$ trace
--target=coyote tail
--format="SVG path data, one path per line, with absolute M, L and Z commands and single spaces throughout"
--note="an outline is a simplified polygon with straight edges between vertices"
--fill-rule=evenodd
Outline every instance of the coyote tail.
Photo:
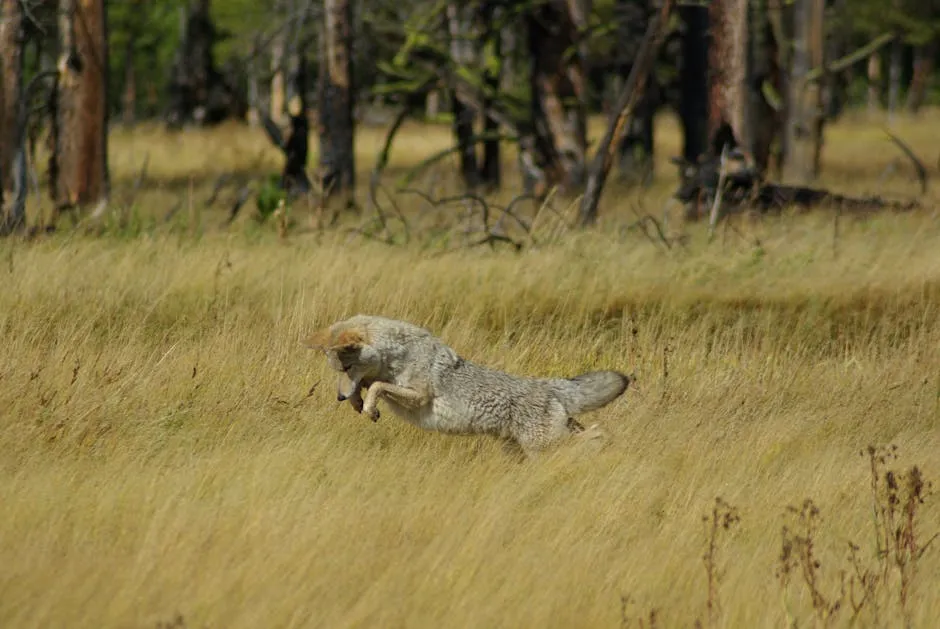
M 624 393 L 630 382 L 630 378 L 618 372 L 609 370 L 589 372 L 569 379 L 556 379 L 551 382 L 559 398 L 569 415 L 574 416 L 603 407 Z

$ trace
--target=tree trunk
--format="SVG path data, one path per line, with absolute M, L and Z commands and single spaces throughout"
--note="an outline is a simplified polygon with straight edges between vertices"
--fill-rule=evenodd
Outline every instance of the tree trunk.
M 888 124 L 892 124 L 900 103 L 900 90 L 902 67 L 902 41 L 897 37 L 890 47 L 889 77 L 888 94 Z
M 18 114 L 21 108 L 27 104 L 22 103 L 23 57 L 25 42 L 25 34 L 23 26 L 23 7 L 19 0 L 1 0 L 0 5 L 0 97 L 0 236 L 22 228 L 25 224 L 24 206 L 16 201 L 16 193 L 14 189 L 17 185 L 13 171 L 18 151 L 24 150 L 24 146 L 16 146 L 24 131 L 18 128 Z M 13 196 L 8 208 L 4 201 L 10 201 Z
M 21 98 L 23 74 L 23 56 L 25 41 L 25 34 L 23 26 L 23 8 L 20 0 L 0 0 L 0 68 L 2 72 L 0 79 L 0 208 L 2 208 L 3 192 L 11 190 L 13 184 L 12 171 L 13 156 L 16 149 L 14 142 L 17 129 L 17 110 Z
M 124 67 L 124 82 L 122 98 L 122 121 L 125 126 L 133 126 L 136 120 L 136 97 L 137 91 L 136 74 L 134 65 L 135 41 L 135 37 L 128 37 L 128 41 L 125 48 Z
M 823 28 L 824 0 L 796 0 L 794 7 L 794 42 L 789 85 L 787 135 L 787 152 L 784 176 L 805 185 L 818 176 L 821 156 L 823 121 L 823 109 L 822 92 L 819 81 L 807 80 L 810 69 L 822 67 L 824 62 L 824 43 Z
M 425 117 L 429 120 L 436 120 L 440 114 L 441 106 L 441 91 L 436 89 L 430 91 L 427 96 L 425 103 Z
M 629 185 L 648 185 L 653 177 L 654 121 L 657 94 L 655 76 L 647 77 L 645 89 L 632 118 L 626 133 L 618 148 L 620 175 Z M 651 7 L 649 1 L 635 2 L 628 0 L 619 0 L 614 8 L 617 33 L 620 44 L 617 51 L 616 70 L 618 87 L 614 93 L 620 93 L 620 87 L 629 74 L 651 17 Z
M 302 35 L 292 53 L 294 57 L 289 78 L 289 89 L 294 95 L 286 105 L 289 123 L 289 134 L 284 146 L 285 162 L 281 184 L 290 197 L 308 193 L 311 187 L 307 172 L 309 148 L 309 110 L 307 98 L 307 78 L 308 72 L 306 39 Z M 285 88 L 285 94 L 289 91 Z
M 867 80 L 868 84 L 867 97 L 868 114 L 874 114 L 880 107 L 881 71 L 881 59 L 880 52 L 876 52 L 868 57 L 867 72 Z
M 765 85 L 771 88 L 779 94 L 782 90 L 781 74 L 778 62 L 779 53 L 778 46 L 771 24 L 767 0 L 753 0 L 748 7 L 750 30 L 750 37 L 747 47 L 747 69 L 746 88 L 747 98 L 745 124 L 747 131 L 744 135 L 750 143 L 744 147 L 753 156 L 754 166 L 763 174 L 768 169 L 773 142 L 781 133 L 782 117 L 769 102 L 764 92 Z
M 906 105 L 908 110 L 915 114 L 919 112 L 924 103 L 927 91 L 933 74 L 935 59 L 937 52 L 937 41 L 932 41 L 927 44 L 917 47 L 914 53 L 913 74 L 909 88 Z
M 478 169 L 476 151 L 476 145 L 473 141 L 476 112 L 457 97 L 456 90 L 452 88 L 450 98 L 453 117 L 453 131 L 458 150 L 461 177 L 466 187 L 471 190 L 477 185 Z M 459 67 L 468 67 L 471 62 L 467 53 L 468 39 L 460 3 L 450 2 L 446 9 L 447 27 L 451 60 Z
M 166 117 L 168 125 L 177 128 L 189 123 L 204 125 L 215 124 L 232 117 L 241 117 L 245 112 L 245 106 L 215 66 L 213 48 L 217 38 L 217 32 L 210 15 L 210 0 L 196 0 L 188 10 L 185 6 L 180 6 L 182 27 L 180 46 L 177 51 L 168 88 L 169 106 Z
M 271 44 L 271 51 L 270 68 L 271 72 L 270 95 L 270 118 L 279 126 L 284 125 L 287 120 L 287 84 L 285 76 L 285 60 L 287 44 L 287 29 L 285 25 L 276 33 Z M 288 8 L 285 2 L 282 0 L 277 3 L 275 11 L 281 19 L 286 19 Z
M 500 31 L 493 26 L 497 8 L 495 0 L 483 0 L 479 8 L 478 17 L 482 32 L 483 47 L 480 62 L 484 70 L 484 85 L 485 95 L 483 100 L 484 112 L 488 111 L 493 100 L 500 90 L 500 81 L 503 67 L 502 50 L 502 37 Z M 479 181 L 491 189 L 498 189 L 501 182 L 501 162 L 499 133 L 500 125 L 491 115 L 484 113 L 483 122 L 483 160 L 479 173 Z
M 53 126 L 54 148 L 54 165 L 50 166 L 50 182 L 56 210 L 95 203 L 108 197 L 107 126 L 107 81 L 108 63 L 106 25 L 104 0 L 60 0 L 59 25 L 60 47 L 59 74 L 56 97 L 56 115 Z
M 679 107 L 679 114 L 683 130 L 683 156 L 685 160 L 694 163 L 708 150 L 709 124 L 708 95 L 708 35 L 709 17 L 708 8 L 702 5 L 683 5 L 678 8 L 679 14 L 685 26 L 681 41 L 681 59 L 679 68 L 681 93 Z
M 747 40 L 747 0 L 713 0 L 709 6 L 709 21 L 712 38 L 708 56 L 709 64 L 709 137 L 714 137 L 724 122 L 730 126 L 741 147 L 749 147 L 751 143 L 746 127 L 746 109 L 747 105 L 746 84 Z
M 319 79 L 319 123 L 321 184 L 325 194 L 339 191 L 351 196 L 355 182 L 353 98 L 352 67 L 352 12 L 350 0 L 324 0 L 324 31 L 321 40 L 321 53 Z
M 570 9 L 578 0 L 548 0 L 531 8 L 527 17 L 529 51 L 532 62 L 530 80 L 534 161 L 544 180 L 541 187 L 545 193 L 551 186 L 558 185 L 563 192 L 571 192 L 583 186 L 586 170 L 585 66 L 581 49 L 577 46 L 578 28 Z

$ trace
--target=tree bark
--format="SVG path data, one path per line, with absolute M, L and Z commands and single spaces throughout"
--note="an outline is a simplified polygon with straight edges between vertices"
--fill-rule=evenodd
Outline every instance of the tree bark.
M 644 91 L 619 147 L 619 168 L 621 177 L 630 185 L 647 185 L 651 182 L 653 174 L 654 128 L 654 118 L 656 106 L 656 85 L 655 76 L 649 76 Z M 615 93 L 620 93 L 620 85 L 627 79 L 652 14 L 652 9 L 648 0 L 637 2 L 629 0 L 618 0 L 614 8 L 617 34 L 620 44 L 616 61 L 618 88 Z
M 899 37 L 890 46 L 889 68 L 888 101 L 888 123 L 892 124 L 900 104 L 900 90 L 902 67 L 902 43 Z
M 585 66 L 581 48 L 577 46 L 578 26 L 570 10 L 577 0 L 548 0 L 531 8 L 527 17 L 528 40 L 531 63 L 530 81 L 534 160 L 544 179 L 540 187 L 545 194 L 551 186 L 558 185 L 563 192 L 572 192 L 584 184 L 586 165 Z
M 136 97 L 137 89 L 136 74 L 134 64 L 135 48 L 134 43 L 135 37 L 129 37 L 125 47 L 124 66 L 124 82 L 122 98 L 122 110 L 121 115 L 123 124 L 127 126 L 133 126 L 136 120 Z
M 708 53 L 708 37 L 709 17 L 708 8 L 702 5 L 684 5 L 677 8 L 685 27 L 681 40 L 680 83 L 681 93 L 679 107 L 679 114 L 683 130 L 683 158 L 689 162 L 694 163 L 708 151 L 709 126 Z
M 923 105 L 925 98 L 934 70 L 935 59 L 937 52 L 937 41 L 931 41 L 930 43 L 917 47 L 914 53 L 913 74 L 909 88 L 906 106 L 911 113 L 917 114 Z
M 54 164 L 50 166 L 50 182 L 56 210 L 90 204 L 106 199 L 108 195 L 107 126 L 107 88 L 108 56 L 104 0 L 59 0 L 59 30 L 61 55 L 58 66 L 59 74 L 56 96 L 56 114 L 53 126 Z
M 779 94 L 783 88 L 780 69 L 778 62 L 779 54 L 778 46 L 770 20 L 768 0 L 754 0 L 747 5 L 750 37 L 747 46 L 746 90 L 745 139 L 750 143 L 744 146 L 753 157 L 754 165 L 760 173 L 764 173 L 768 169 L 773 142 L 780 135 L 781 129 L 782 117 L 769 102 L 763 90 L 766 84 Z
M 712 38 L 708 56 L 709 64 L 709 96 L 708 100 L 709 118 L 709 137 L 713 137 L 725 122 L 729 125 L 741 147 L 749 147 L 751 143 L 746 127 L 746 110 L 747 104 L 746 89 L 747 37 L 747 0 L 713 0 L 709 6 L 709 24 Z
M 12 167 L 15 150 L 14 141 L 17 129 L 17 111 L 22 95 L 23 65 L 23 56 L 25 41 L 25 34 L 23 26 L 23 9 L 20 0 L 0 0 L 0 67 L 2 71 L 0 78 L 0 210 L 3 206 L 3 193 L 11 191 L 13 184 Z
M 579 208 L 579 222 L 581 226 L 593 225 L 597 218 L 600 198 L 610 169 L 615 148 L 620 141 L 638 104 L 641 100 L 647 79 L 658 56 L 663 37 L 673 6 L 672 0 L 664 0 L 655 16 L 651 20 L 626 82 L 609 117 L 606 131 L 600 142 L 591 164 L 586 186 Z
M 352 45 L 352 10 L 350 0 L 324 0 L 324 31 L 321 40 L 322 48 L 319 77 L 319 124 L 321 185 L 325 195 L 335 192 L 351 194 L 355 183 L 353 98 Z
M 24 144 L 25 130 L 19 128 L 21 114 L 26 105 L 23 101 L 23 82 L 25 35 L 22 4 L 17 0 L 1 0 L 0 5 L 0 90 L 0 235 L 8 234 L 25 227 L 25 190 L 18 189 L 25 185 L 25 173 L 21 172 L 14 174 L 14 170 L 25 167 Z
M 484 69 L 483 81 L 485 93 L 483 101 L 484 106 L 483 129 L 483 159 L 479 172 L 479 181 L 491 189 L 498 189 L 501 182 L 501 156 L 499 135 L 500 125 L 489 112 L 493 100 L 500 90 L 500 80 L 504 64 L 502 58 L 502 37 L 499 29 L 495 28 L 493 24 L 498 9 L 496 0 L 483 0 L 479 8 L 478 17 L 483 45 L 480 62 Z
M 306 38 L 300 36 L 295 50 L 290 52 L 294 56 L 290 75 L 285 82 L 285 96 L 288 92 L 287 86 L 294 95 L 286 105 L 289 125 L 289 133 L 283 149 L 285 156 L 285 164 L 282 174 L 281 185 L 290 197 L 308 193 L 311 187 L 307 172 L 309 148 L 309 109 L 307 97 L 307 79 L 308 71 Z
M 868 84 L 867 97 L 868 114 L 874 114 L 880 107 L 881 73 L 881 52 L 876 52 L 868 57 L 867 72 L 867 80 Z
M 217 32 L 210 13 L 210 0 L 196 0 L 188 10 L 184 5 L 180 7 L 182 32 L 180 44 L 173 66 L 168 88 L 169 106 L 166 117 L 169 126 L 177 128 L 189 123 L 204 125 L 215 124 L 232 117 L 242 117 L 245 112 L 245 105 L 215 66 L 213 50 L 217 37 Z
M 271 72 L 270 93 L 270 118 L 279 126 L 284 125 L 287 120 L 287 100 L 286 96 L 287 84 L 285 76 L 285 60 L 287 44 L 287 28 L 283 26 L 274 37 L 271 46 L 270 68 Z M 280 0 L 276 5 L 276 11 L 282 19 L 287 15 L 288 8 L 284 0 Z
M 457 97 L 456 89 L 452 87 L 450 97 L 453 119 L 453 131 L 458 150 L 461 177 L 466 187 L 471 190 L 477 186 L 478 169 L 475 143 L 473 141 L 476 112 Z M 446 12 L 447 27 L 451 60 L 459 67 L 468 67 L 470 62 L 468 51 L 468 38 L 461 9 L 462 3 L 452 2 L 447 5 Z
M 819 80 L 810 80 L 809 74 L 812 69 L 822 67 L 824 62 L 824 45 L 823 28 L 824 0 L 796 0 L 794 8 L 794 46 L 791 65 L 788 100 L 787 149 L 784 177 L 806 185 L 819 174 L 824 119 L 822 93 Z

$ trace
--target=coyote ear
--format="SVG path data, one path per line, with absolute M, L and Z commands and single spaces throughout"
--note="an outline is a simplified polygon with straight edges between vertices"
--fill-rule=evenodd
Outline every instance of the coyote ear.
M 367 339 L 365 335 L 361 330 L 355 329 L 343 329 L 333 338 L 332 349 L 358 349 L 367 344 Z
M 365 335 L 361 330 L 353 329 L 344 329 L 334 334 L 330 327 L 316 332 L 304 341 L 304 344 L 311 349 L 325 350 L 357 349 L 368 343 Z
M 329 328 L 325 328 L 316 332 L 312 335 L 303 341 L 304 345 L 311 349 L 320 350 L 325 350 L 330 346 L 331 332 Z

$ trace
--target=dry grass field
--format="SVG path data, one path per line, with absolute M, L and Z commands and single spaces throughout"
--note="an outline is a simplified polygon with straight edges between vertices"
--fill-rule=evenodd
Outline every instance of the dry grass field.
M 603 228 L 582 234 L 553 228 L 551 241 L 523 251 L 389 246 L 334 230 L 279 234 L 245 216 L 229 229 L 218 228 L 224 209 L 202 214 L 198 204 L 221 171 L 273 172 L 280 164 L 259 131 L 235 127 L 171 136 L 152 129 L 112 134 L 112 164 L 116 203 L 148 160 L 147 182 L 135 203 L 142 216 L 162 216 L 181 194 L 190 199 L 172 227 L 141 219 L 141 228 L 88 236 L 77 230 L 30 242 L 0 242 L 0 627 L 693 627 L 783 627 L 788 626 L 933 627 L 940 616 L 940 542 L 926 545 L 940 527 L 937 497 L 908 501 L 912 465 L 928 480 L 940 478 L 940 200 L 932 190 L 920 212 L 834 221 L 831 212 L 738 221 L 710 242 L 702 225 L 686 226 L 687 245 L 667 251 L 628 226 L 638 206 L 657 213 L 675 178 L 665 161 L 680 143 L 672 121 L 663 119 L 656 183 L 643 197 L 612 187 L 603 202 Z M 528 462 L 510 458 L 494 440 L 423 433 L 386 413 L 376 425 L 335 401 L 334 378 L 322 358 L 299 344 L 306 332 L 358 311 L 425 324 L 465 357 L 520 374 L 571 375 L 600 367 L 636 373 L 637 385 L 609 407 L 583 418 L 607 432 L 603 445 L 573 442 Z M 897 153 L 870 121 L 845 120 L 830 131 L 823 183 L 844 192 L 911 198 L 916 193 L 907 166 L 878 181 Z M 874 497 L 867 446 L 897 445 L 897 501 L 889 556 L 878 558 L 878 532 L 891 499 L 882 474 Z M 447 143 L 447 129 L 410 127 L 399 140 L 386 183 Z M 901 120 L 896 129 L 933 165 L 940 135 L 936 111 L 919 120 Z M 383 131 L 364 129 L 358 144 L 364 181 Z M 721 519 L 714 535 L 702 516 Z

